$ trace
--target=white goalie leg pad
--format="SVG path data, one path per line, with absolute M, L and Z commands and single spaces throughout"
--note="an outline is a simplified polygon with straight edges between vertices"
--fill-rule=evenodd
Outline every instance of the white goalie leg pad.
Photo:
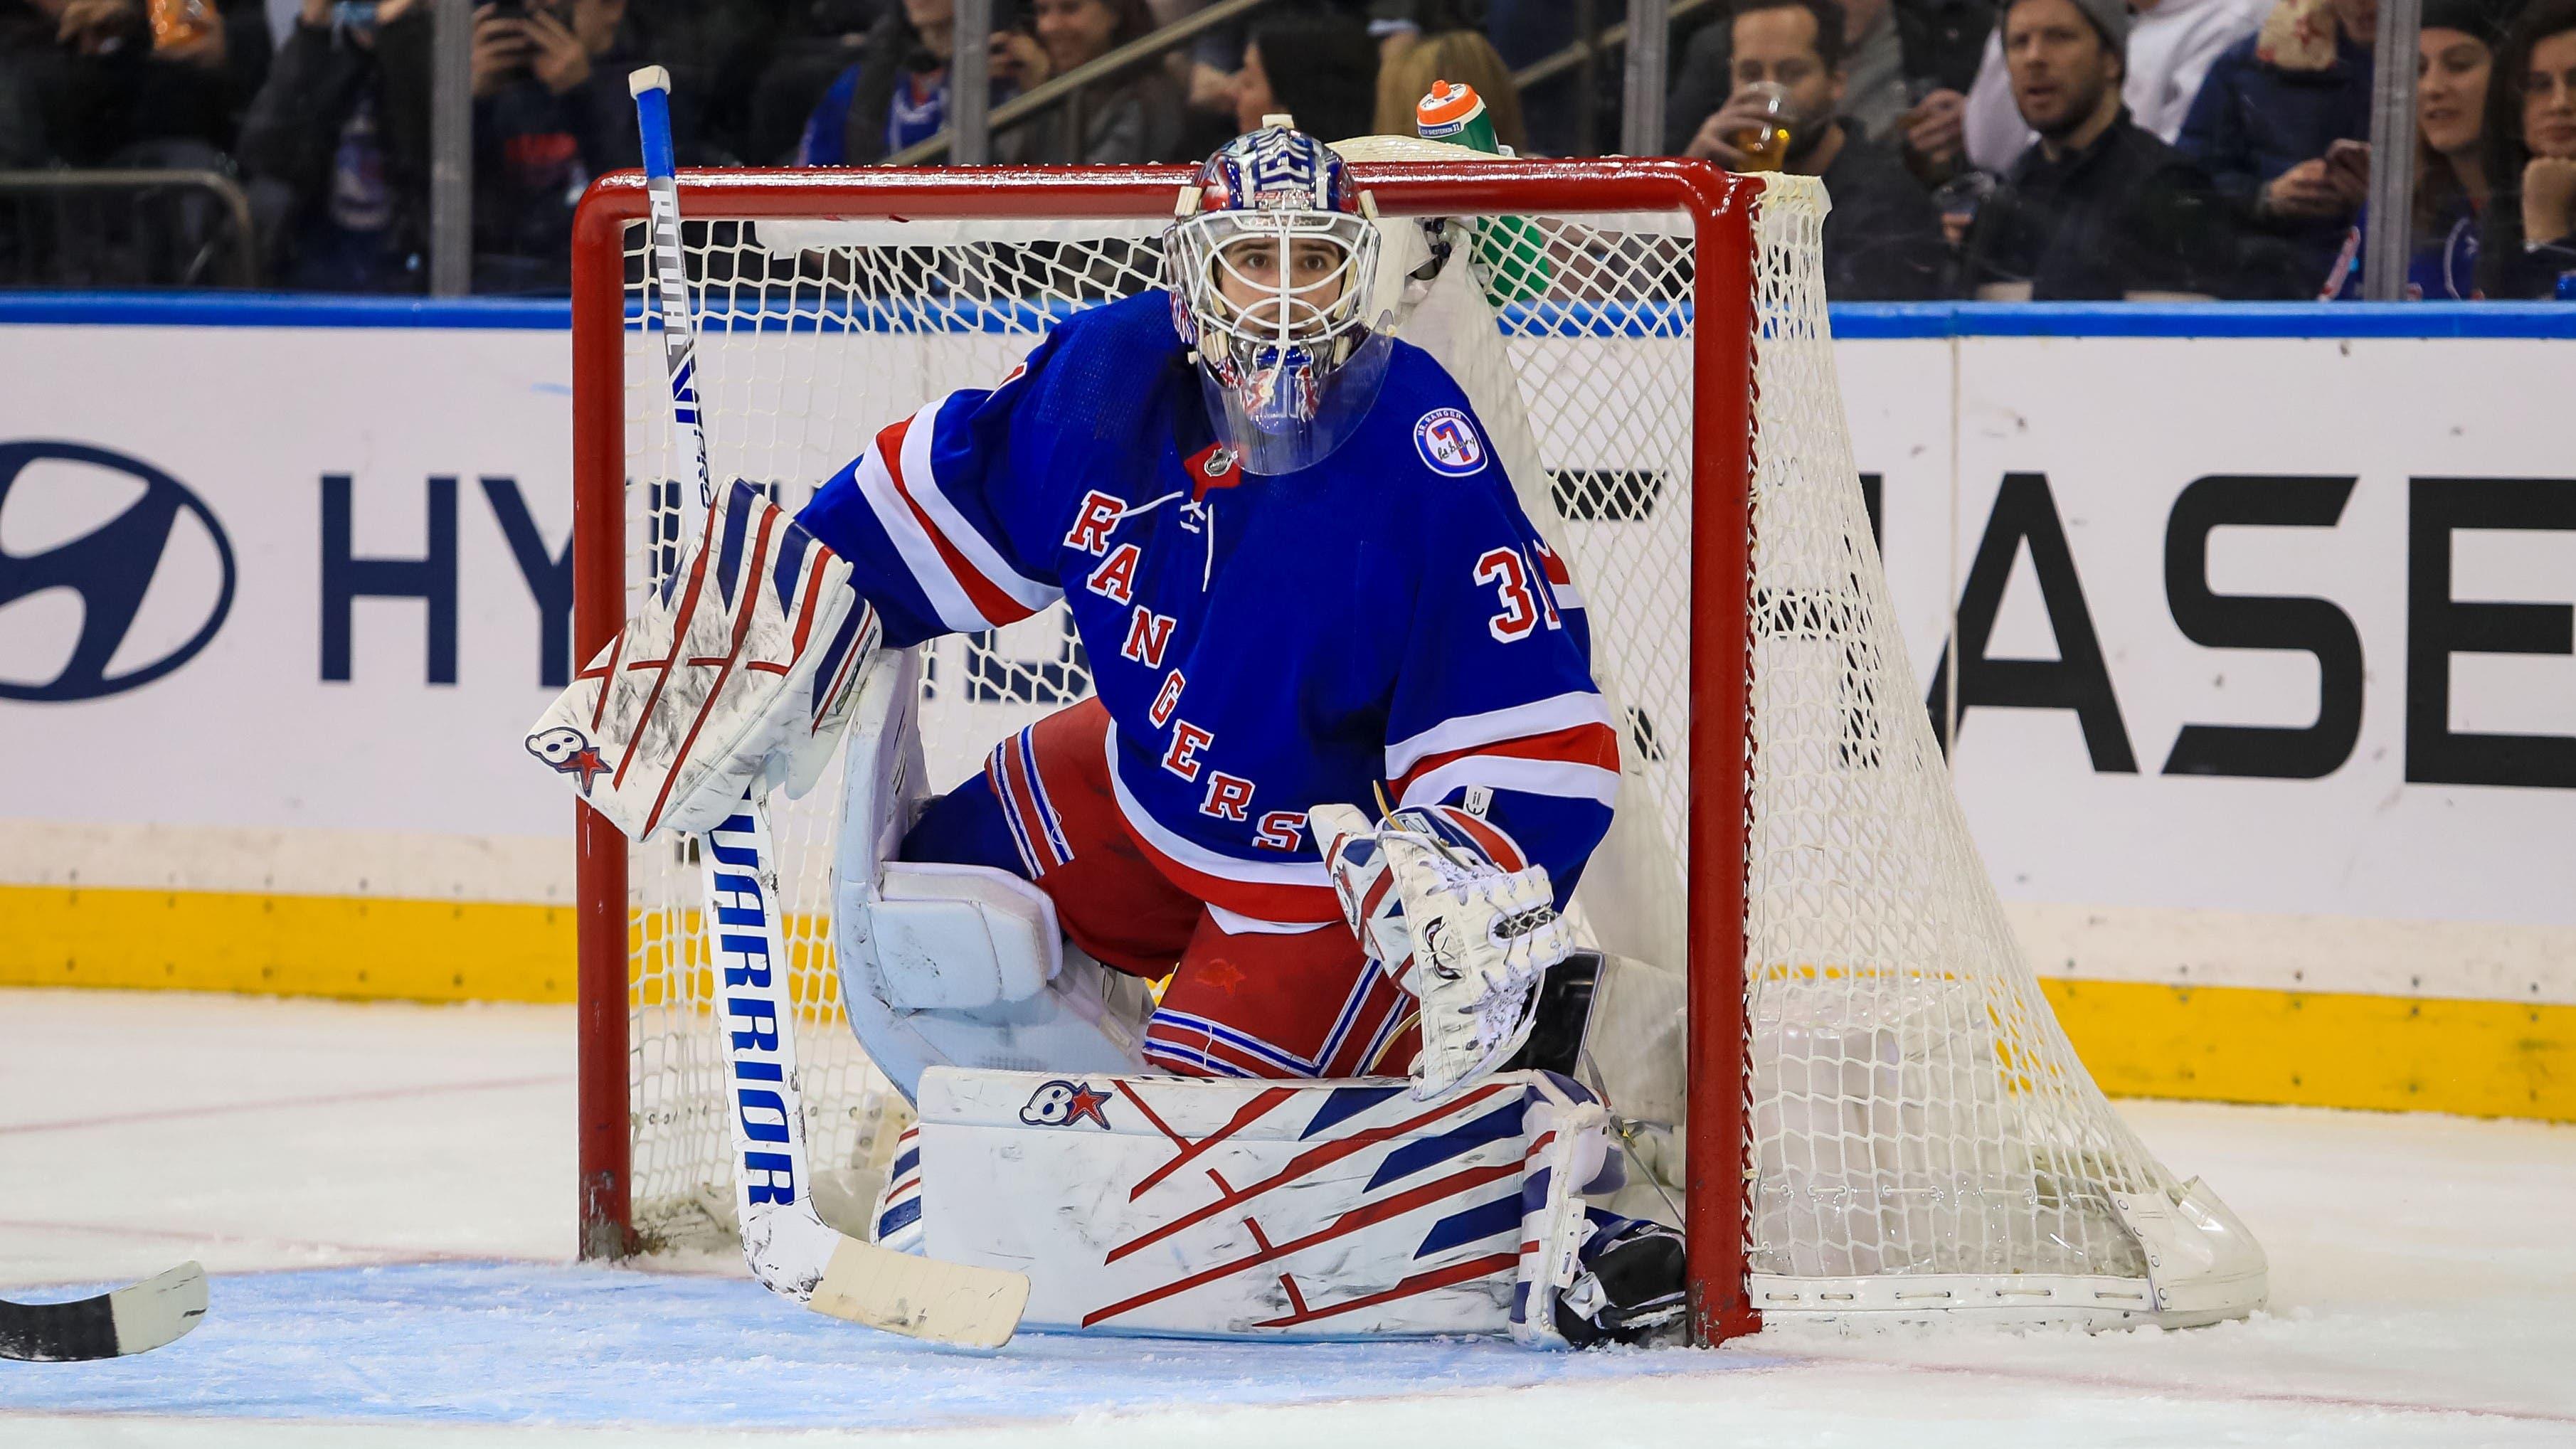
M 724 822 L 747 789 L 784 784 L 792 797 L 809 788 L 827 763 L 854 684 L 882 636 L 877 615 L 852 588 L 850 567 L 748 483 L 738 483 L 715 507 L 681 567 L 533 725 L 524 744 L 630 838 L 641 841 L 663 829 L 700 834 Z
M 1542 1073 L 1503 1073 L 1428 1105 L 1388 1081 L 1298 1082 L 932 1069 L 921 1078 L 921 1227 L 932 1259 L 1026 1271 L 1033 1283 L 1027 1323 L 1071 1330 L 1222 1337 L 1346 1338 L 1511 1331 L 1515 1300 L 1539 1281 L 1525 1262 L 1530 1173 L 1548 1173 L 1538 1197 L 1580 1236 L 1582 1204 L 1572 1191 L 1598 1180 L 1605 1154 L 1595 1107 L 1578 1088 Z
M 1506 870 L 1489 859 L 1434 809 L 1403 809 L 1374 825 L 1354 806 L 1326 804 L 1308 813 L 1314 840 L 1331 873 L 1347 919 L 1366 951 L 1418 999 L 1422 1047 L 1413 1070 L 1415 1097 L 1427 1101 L 1495 1070 L 1526 1042 L 1534 1024 L 1539 978 L 1574 949 L 1573 935 L 1553 907 L 1551 886 L 1543 866 Z
M 836 851 L 833 937 L 849 1023 L 871 1058 L 908 1100 L 916 1096 L 922 1071 L 936 1065 L 1052 1068 L 1072 1072 L 1142 1071 L 1143 1024 L 1153 1009 L 1148 983 L 1108 968 L 1064 941 L 1052 902 L 1038 887 L 1007 872 L 981 866 L 901 862 L 892 857 L 924 800 L 922 753 L 917 733 L 918 659 L 900 650 L 869 671 L 849 708 L 842 820 Z

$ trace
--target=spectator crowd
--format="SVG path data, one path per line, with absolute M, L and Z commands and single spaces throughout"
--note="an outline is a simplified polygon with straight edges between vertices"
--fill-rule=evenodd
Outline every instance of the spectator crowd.
M 1662 148 L 1729 167 L 1818 176 L 1833 202 L 1823 236 L 1828 293 L 1837 299 L 2353 298 L 2370 227 L 2370 140 L 2377 0 L 1717 0 L 1675 23 Z M 951 0 L 487 0 L 471 13 L 474 290 L 544 294 L 565 288 L 572 212 L 591 177 L 638 161 L 625 72 L 648 60 L 671 68 L 683 165 L 874 165 L 944 131 L 957 76 L 999 106 L 1191 14 L 1207 0 L 994 0 L 990 35 L 957 36 Z M 247 199 L 256 277 L 281 287 L 393 293 L 424 289 L 430 220 L 432 0 L 0 0 L 0 171 L 197 171 L 228 177 Z M 1277 110 L 1325 137 L 1411 131 L 1414 103 L 1439 80 L 1470 82 L 1484 96 L 1500 142 L 1521 154 L 1575 154 L 1615 146 L 1623 121 L 1617 77 L 1562 73 L 1521 92 L 1512 73 L 1575 42 L 1579 8 L 1556 0 L 1284 0 L 1099 80 L 992 141 L 996 161 L 1118 163 L 1190 160 Z M 2421 0 L 2408 294 L 2439 299 L 2551 297 L 2576 276 L 2576 0 Z M 79 281 L 81 246 L 30 222 L 43 192 L 0 185 L 0 281 L 28 286 Z M 189 255 L 192 231 L 219 225 L 203 208 L 160 216 L 159 254 Z

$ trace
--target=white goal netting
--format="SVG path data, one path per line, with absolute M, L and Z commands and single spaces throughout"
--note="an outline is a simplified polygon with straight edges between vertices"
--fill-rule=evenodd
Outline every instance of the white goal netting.
M 1964 1306 L 1970 1278 L 2132 1282 L 2149 1276 L 2137 1205 L 2186 1203 L 2182 1190 L 2124 1126 L 2078 1062 L 2017 948 L 1965 827 L 1893 618 L 1852 461 L 1831 355 L 1819 264 L 1820 187 L 1775 180 L 1757 222 L 1756 294 L 1727 317 L 1693 314 L 1694 240 L 1687 215 L 1491 216 L 1453 222 L 1451 264 L 1430 284 L 1405 278 L 1430 252 L 1420 223 L 1390 219 L 1379 301 L 1466 386 L 1533 518 L 1565 557 L 1588 608 L 1601 680 L 1628 720 L 1618 822 L 1577 903 L 1607 949 L 1678 973 L 1691 872 L 1687 854 L 1694 335 L 1708 325 L 1745 331 L 1756 354 L 1747 982 L 1754 1173 L 1747 1213 L 1757 1308 L 1887 1307 L 1854 1279 L 1911 1283 L 1916 1305 Z M 1158 216 L 1125 222 L 690 221 L 688 265 L 704 320 L 697 373 L 714 477 L 771 484 L 790 507 L 863 450 L 878 428 L 952 389 L 993 385 L 1048 327 L 1079 308 L 1159 285 Z M 711 1241 L 730 1224 L 726 1099 L 686 845 L 637 847 L 630 872 L 634 1226 L 649 1247 Z M 812 1146 L 825 1210 L 872 1192 L 904 1110 L 843 1024 L 824 911 L 839 788 L 828 778 L 801 802 L 776 805 Z M 1001 734 L 1088 692 L 1087 662 L 1058 609 L 985 637 L 944 639 L 930 648 L 921 717 L 933 788 L 962 781 Z M 629 597 L 667 570 L 679 475 L 638 224 L 629 227 L 626 410 Z

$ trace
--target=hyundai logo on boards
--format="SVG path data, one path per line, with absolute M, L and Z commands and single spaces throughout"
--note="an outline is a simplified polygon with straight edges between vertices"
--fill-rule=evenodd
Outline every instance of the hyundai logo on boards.
M 221 628 L 235 598 L 236 564 L 230 541 L 213 513 L 195 493 L 158 468 L 128 456 L 78 443 L 42 440 L 0 443 L 0 698 L 61 703 L 99 698 L 142 686 L 179 668 L 204 648 Z

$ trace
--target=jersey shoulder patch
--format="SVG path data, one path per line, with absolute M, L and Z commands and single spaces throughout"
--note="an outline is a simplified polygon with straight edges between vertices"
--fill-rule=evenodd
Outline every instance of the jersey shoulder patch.
M 1443 406 L 1424 412 L 1412 427 L 1413 443 L 1426 465 L 1436 472 L 1449 477 L 1467 477 L 1485 469 L 1489 450 L 1470 415 L 1458 407 Z

